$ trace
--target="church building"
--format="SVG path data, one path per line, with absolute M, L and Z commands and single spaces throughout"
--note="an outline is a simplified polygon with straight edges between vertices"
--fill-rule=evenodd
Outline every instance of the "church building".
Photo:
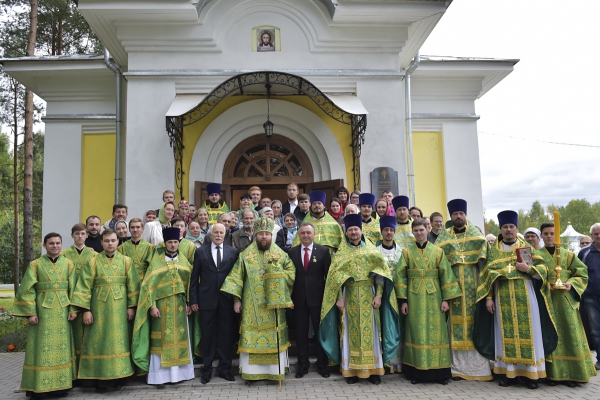
M 451 5 L 451 1 L 427 0 L 78 0 L 78 8 L 107 49 L 105 55 L 45 56 L 3 60 L 4 70 L 46 101 L 43 213 L 43 234 L 54 230 L 68 236 L 71 226 L 93 214 L 109 220 L 114 202 L 128 205 L 130 218 L 160 207 L 164 189 L 174 190 L 177 196 L 198 205 L 206 198 L 206 183 L 222 182 L 222 197 L 236 211 L 240 195 L 256 184 L 271 198 L 286 201 L 286 185 L 296 181 L 302 193 L 321 188 L 331 195 L 340 186 L 376 194 L 390 187 L 395 194 L 408 195 L 427 215 L 437 210 L 447 216 L 446 201 L 458 197 L 468 200 L 470 220 L 483 228 L 483 213 L 475 102 L 509 74 L 519 60 L 424 56 L 418 51 Z

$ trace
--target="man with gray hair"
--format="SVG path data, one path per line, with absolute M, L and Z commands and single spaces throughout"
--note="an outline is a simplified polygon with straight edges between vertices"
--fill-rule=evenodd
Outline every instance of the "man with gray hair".
M 218 219 L 218 223 L 222 224 L 226 227 L 230 227 L 232 219 L 231 215 L 227 212 L 219 215 Z M 225 237 L 223 241 L 224 245 L 232 246 L 232 235 L 229 229 L 226 229 Z M 212 244 L 211 233 L 212 225 L 211 225 L 208 232 L 203 241 L 203 246 L 208 246 Z
M 588 246 L 584 248 L 579 252 L 578 257 L 588 268 L 588 285 L 582 297 L 589 320 L 591 337 L 596 351 L 600 352 L 600 223 L 596 223 L 591 226 L 590 232 L 593 242 Z M 596 370 L 600 369 L 600 362 L 596 362 L 595 366 Z
M 201 339 L 200 343 L 204 365 L 202 369 L 201 383 L 205 384 L 210 381 L 213 371 L 212 362 L 216 355 L 219 359 L 218 372 L 220 377 L 229 381 L 235 380 L 231 373 L 233 351 L 234 331 L 236 324 L 234 316 L 232 298 L 220 292 L 220 288 L 237 260 L 239 254 L 238 250 L 223 243 L 223 238 L 229 229 L 220 223 L 211 226 L 212 245 L 204 246 L 196 250 L 189 292 L 191 308 L 194 312 L 200 311 L 199 315 L 201 334 Z
M 248 208 L 243 211 L 241 216 L 242 218 L 242 229 L 237 230 L 231 235 L 232 239 L 232 246 L 236 248 L 240 252 L 244 251 L 253 241 L 254 228 L 255 216 L 254 211 Z

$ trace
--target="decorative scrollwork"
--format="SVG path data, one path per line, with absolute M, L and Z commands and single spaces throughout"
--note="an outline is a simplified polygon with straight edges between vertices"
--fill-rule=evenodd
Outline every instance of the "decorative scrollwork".
M 183 188 L 183 175 L 185 174 L 183 168 L 183 152 L 184 148 L 183 141 L 183 126 L 181 117 L 167 117 L 167 134 L 168 132 L 170 146 L 172 147 L 175 161 L 175 182 L 181 199 L 184 199 Z
M 354 190 L 360 190 L 360 163 L 361 147 L 364 142 L 364 138 L 366 131 L 367 119 L 367 115 L 353 115 L 352 126 L 352 140 L 353 162 L 354 184 Z
M 267 84 L 282 86 L 295 89 L 298 95 L 306 95 L 326 114 L 338 122 L 352 126 L 352 137 L 354 184 L 355 189 L 360 188 L 360 171 L 359 162 L 361 146 L 364 141 L 364 135 L 366 131 L 366 115 L 357 115 L 349 113 L 341 109 L 318 88 L 302 77 L 290 74 L 272 71 L 258 71 L 251 73 L 239 74 L 222 83 L 204 98 L 201 103 L 183 115 L 176 117 L 167 117 L 167 131 L 175 154 L 177 186 L 180 190 L 180 194 L 183 196 L 182 182 L 184 173 L 182 169 L 183 143 L 183 127 L 193 124 L 207 116 L 223 99 L 232 94 L 243 94 L 245 87 L 259 85 L 263 86 Z

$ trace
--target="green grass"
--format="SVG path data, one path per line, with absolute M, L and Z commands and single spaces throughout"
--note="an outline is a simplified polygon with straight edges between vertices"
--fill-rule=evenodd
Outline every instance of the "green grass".
M 9 311 L 12 309 L 14 298 L 12 297 L 8 297 L 6 298 L 0 298 L 0 308 L 4 308 L 4 309 Z
M 9 311 L 12 309 L 14 298 L 10 297 L 11 298 L 0 298 L 0 308 L 4 308 L 4 310 L 0 311 L 0 352 L 6 352 L 8 345 L 12 344 L 16 346 L 18 351 L 24 351 L 25 346 L 26 328 L 24 324 L 28 320 L 18 317 L 5 319 L 1 318 L 10 315 Z

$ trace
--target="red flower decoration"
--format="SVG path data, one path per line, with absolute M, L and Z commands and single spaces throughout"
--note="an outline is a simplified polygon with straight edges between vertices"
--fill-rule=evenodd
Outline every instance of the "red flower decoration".
M 7 349 L 9 350 L 7 351 L 14 351 L 16 350 L 16 346 L 12 344 L 10 344 Z

